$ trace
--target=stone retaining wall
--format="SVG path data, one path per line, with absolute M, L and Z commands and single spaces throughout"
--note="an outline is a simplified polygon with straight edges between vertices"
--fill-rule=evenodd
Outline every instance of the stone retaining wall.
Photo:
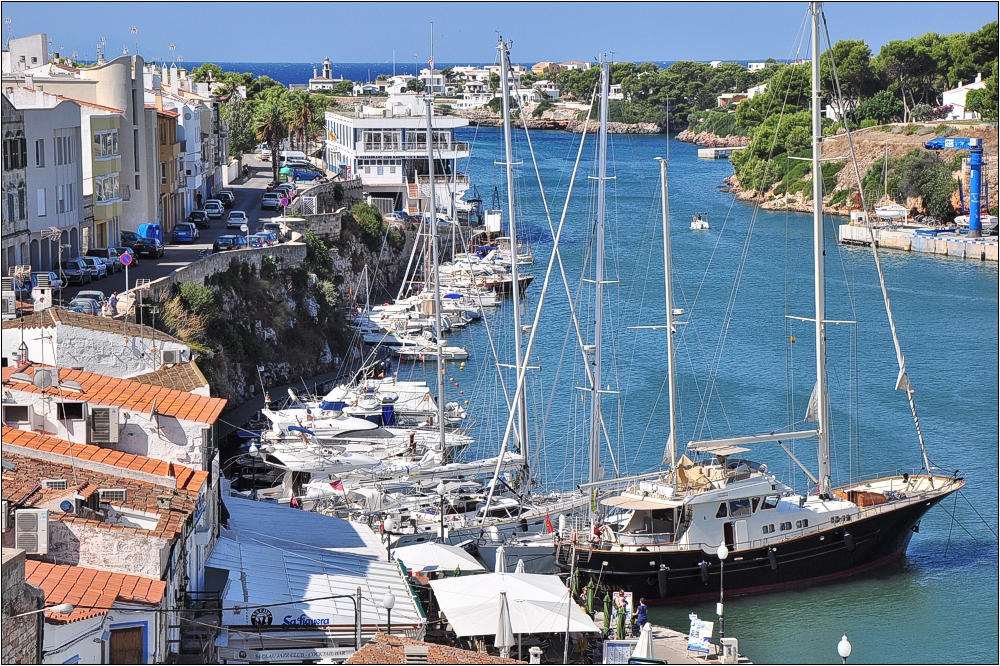
M 11 616 L 35 610 L 44 606 L 44 592 L 39 588 L 25 581 L 25 551 L 3 548 L 2 579 L 3 600 L 2 647 L 2 664 L 32 664 L 39 663 L 39 644 L 43 639 L 43 625 L 42 614 L 33 614 L 15 618 Z

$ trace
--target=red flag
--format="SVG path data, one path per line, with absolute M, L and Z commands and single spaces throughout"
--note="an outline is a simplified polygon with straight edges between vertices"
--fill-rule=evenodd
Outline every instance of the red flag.
M 340 480 L 335 480 L 330 483 L 331 487 L 336 491 L 345 492 L 344 486 Z
M 289 504 L 290 508 L 297 508 L 299 507 L 299 503 L 296 497 L 292 496 Z
M 553 533 L 554 531 L 553 526 L 551 522 L 548 514 L 546 514 L 545 520 L 546 528 L 548 533 Z

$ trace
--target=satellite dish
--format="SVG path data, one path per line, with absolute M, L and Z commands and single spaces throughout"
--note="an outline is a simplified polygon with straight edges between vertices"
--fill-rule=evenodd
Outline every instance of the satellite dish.
M 34 373 L 33 384 L 38 388 L 43 390 L 58 383 L 58 376 L 54 370 L 50 369 L 39 369 Z

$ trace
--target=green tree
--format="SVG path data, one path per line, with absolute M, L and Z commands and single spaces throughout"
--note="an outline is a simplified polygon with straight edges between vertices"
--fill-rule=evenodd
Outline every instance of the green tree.
M 278 182 L 279 160 L 278 156 L 282 140 L 286 136 L 288 127 L 284 111 L 278 99 L 269 99 L 262 102 L 255 110 L 255 132 L 258 140 L 267 143 L 271 151 L 271 161 L 273 181 Z
M 833 45 L 833 60 L 843 100 L 843 106 L 837 110 L 841 118 L 850 116 L 857 120 L 854 112 L 858 103 L 876 92 L 879 86 L 878 78 L 873 68 L 871 50 L 863 40 L 841 40 Z M 828 100 L 834 108 L 841 107 L 835 93 L 833 70 L 830 60 L 830 54 L 827 50 L 821 57 L 821 77 L 823 90 L 828 92 Z
M 984 88 L 968 91 L 966 99 L 966 110 L 977 112 L 983 119 L 998 120 L 998 61 L 994 58 L 990 73 L 984 81 Z
M 856 114 L 859 118 L 876 120 L 880 124 L 886 124 L 898 119 L 904 108 L 900 100 L 887 90 L 882 90 L 863 102 L 857 107 Z
M 496 72 L 491 72 L 489 76 L 488 87 L 495 94 L 499 90 L 500 86 L 500 75 Z
M 257 141 L 257 137 L 254 125 L 253 112 L 245 100 L 239 94 L 232 94 L 222 107 L 221 111 L 229 126 L 229 145 L 230 155 L 237 156 L 254 151 Z
M 336 84 L 333 89 L 333 94 L 337 96 L 350 96 L 353 92 L 353 87 L 354 85 L 353 81 L 345 80 Z
M 313 120 L 313 111 L 308 93 L 304 91 L 290 91 L 284 98 L 285 116 L 288 120 L 288 128 L 296 145 L 300 148 L 307 145 L 308 136 Z
M 270 89 L 277 88 L 284 90 L 284 86 L 278 82 L 265 75 L 261 75 L 252 81 L 247 87 L 247 93 L 248 99 L 253 99 Z
M 418 78 L 412 78 L 407 82 L 406 89 L 407 91 L 416 92 L 420 93 L 424 91 L 425 86 L 422 80 Z
M 190 74 L 192 78 L 195 82 L 206 82 L 210 77 L 216 81 L 221 81 L 223 74 L 223 70 L 221 66 L 211 63 L 205 63 L 193 69 Z

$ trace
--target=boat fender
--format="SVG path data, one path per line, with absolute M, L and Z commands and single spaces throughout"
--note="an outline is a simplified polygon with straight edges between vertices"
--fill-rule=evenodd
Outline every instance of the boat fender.
M 844 542 L 846 547 L 849 552 L 853 552 L 856 547 L 856 543 L 853 535 L 849 532 L 845 531 L 843 536 Z
M 529 527 L 526 518 L 521 518 L 520 521 L 520 528 L 522 532 L 528 532 Z
M 772 548 L 768 548 L 768 555 L 770 566 L 773 571 L 777 571 L 778 567 L 778 562 L 777 558 L 776 549 Z
M 700 569 L 701 577 L 703 584 L 707 585 L 709 581 L 709 576 L 708 569 L 709 565 L 707 561 L 702 560 L 699 565 Z
M 668 589 L 667 584 L 667 573 L 669 569 L 664 565 L 660 565 L 660 568 L 658 572 L 658 585 L 660 598 L 666 598 Z

